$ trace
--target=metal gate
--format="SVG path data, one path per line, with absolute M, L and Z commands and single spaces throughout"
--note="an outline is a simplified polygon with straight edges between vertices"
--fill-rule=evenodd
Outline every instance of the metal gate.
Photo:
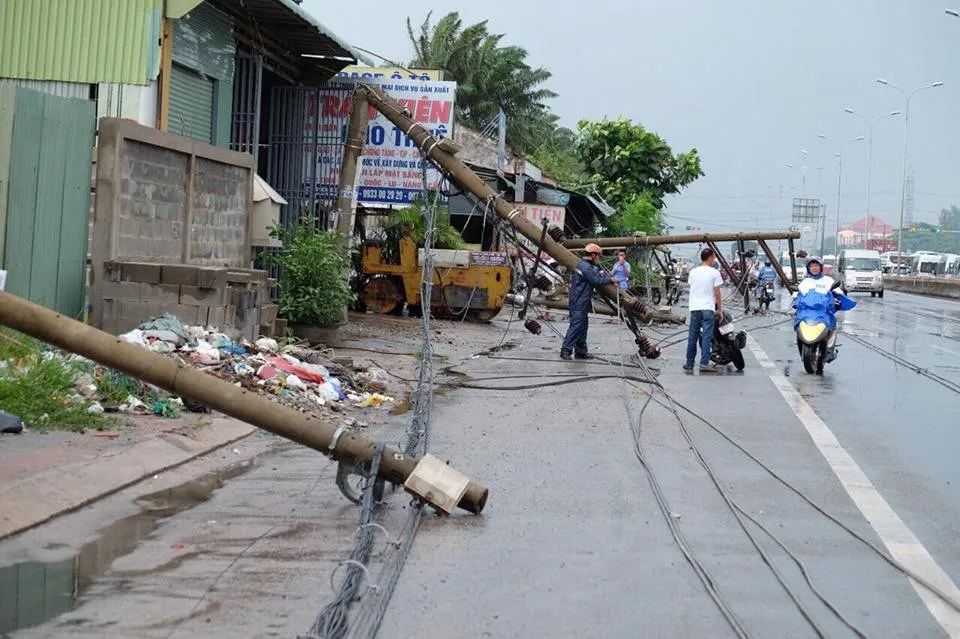
M 2 261 L 8 273 L 5 290 L 74 318 L 82 314 L 84 303 L 92 154 L 96 124 L 96 103 L 91 100 L 61 97 L 10 86 L 7 90 L 0 89 L 0 187 L 6 187 L 5 197 L 0 203 L 0 239 L 4 247 Z
M 352 93 L 350 86 L 328 85 L 324 87 L 275 87 L 271 94 L 271 113 L 268 170 L 268 181 L 289 203 L 281 209 L 280 223 L 289 228 L 303 216 L 314 215 L 325 230 L 337 224 L 331 212 L 335 211 L 344 143 Z
M 263 59 L 262 55 L 238 52 L 235 63 L 234 90 L 230 141 L 231 149 L 252 154 L 254 158 L 255 166 L 258 166 L 260 139 L 260 113 L 263 73 Z

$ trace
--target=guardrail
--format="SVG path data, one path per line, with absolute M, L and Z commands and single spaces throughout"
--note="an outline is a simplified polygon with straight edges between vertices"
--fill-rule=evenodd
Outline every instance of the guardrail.
M 940 277 L 924 277 L 906 276 L 884 275 L 884 289 L 922 295 L 954 299 L 960 299 L 960 279 L 948 279 Z

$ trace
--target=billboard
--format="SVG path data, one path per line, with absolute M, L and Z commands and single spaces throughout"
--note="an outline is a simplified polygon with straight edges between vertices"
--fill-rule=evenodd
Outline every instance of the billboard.
M 406 69 L 399 67 L 370 67 L 351 65 L 338 72 L 337 77 L 344 79 L 379 80 L 383 79 L 398 80 L 431 80 L 438 81 L 443 80 L 443 70 Z
M 424 162 L 419 150 L 408 135 L 371 106 L 369 124 L 363 153 L 360 157 L 356 188 L 357 201 L 369 205 L 409 205 L 423 190 L 423 170 L 426 163 L 428 189 L 437 189 L 441 181 L 441 173 L 429 162 Z M 354 80 L 338 79 L 327 83 L 317 94 L 308 96 L 307 117 L 304 133 L 308 140 L 311 136 L 318 140 L 317 148 L 307 148 L 303 180 L 308 189 L 312 180 L 320 199 L 336 199 L 343 152 L 351 106 Z M 393 80 L 388 78 L 364 79 L 365 83 L 376 85 L 407 110 L 416 121 L 435 136 L 452 137 L 456 82 L 426 80 Z

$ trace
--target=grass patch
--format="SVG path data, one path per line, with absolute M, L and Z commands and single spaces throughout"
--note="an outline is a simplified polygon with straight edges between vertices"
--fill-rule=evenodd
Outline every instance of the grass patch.
M 75 402 L 69 399 L 76 395 L 75 380 L 84 370 L 78 362 L 66 359 L 56 351 L 51 350 L 39 341 L 7 329 L 1 329 L 0 335 L 0 409 L 17 416 L 29 427 L 36 429 L 80 430 L 115 426 L 114 420 L 107 415 L 87 412 L 90 401 Z

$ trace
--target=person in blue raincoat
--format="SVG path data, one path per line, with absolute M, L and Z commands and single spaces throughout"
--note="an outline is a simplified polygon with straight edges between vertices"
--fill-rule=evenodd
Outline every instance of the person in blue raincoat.
M 759 269 L 757 276 L 757 286 L 755 290 L 758 295 L 761 292 L 764 284 L 775 282 L 778 276 L 776 271 L 769 260 L 766 260 L 763 267 Z
M 585 246 L 585 255 L 571 277 L 569 297 L 569 305 L 570 323 L 561 350 L 561 359 L 569 360 L 573 357 L 580 359 L 594 359 L 593 355 L 589 354 L 587 345 L 588 315 L 591 308 L 594 289 L 605 285 L 618 283 L 617 277 L 603 272 L 596 264 L 603 250 L 593 242 Z
M 831 333 L 836 329 L 836 312 L 850 310 L 856 306 L 855 301 L 836 290 L 835 281 L 832 277 L 823 273 L 823 263 L 819 257 L 810 257 L 807 266 L 807 276 L 798 284 L 798 291 L 794 295 L 794 301 L 793 305 L 796 311 L 794 322 L 794 330 L 802 320 L 808 320 L 825 323 Z

